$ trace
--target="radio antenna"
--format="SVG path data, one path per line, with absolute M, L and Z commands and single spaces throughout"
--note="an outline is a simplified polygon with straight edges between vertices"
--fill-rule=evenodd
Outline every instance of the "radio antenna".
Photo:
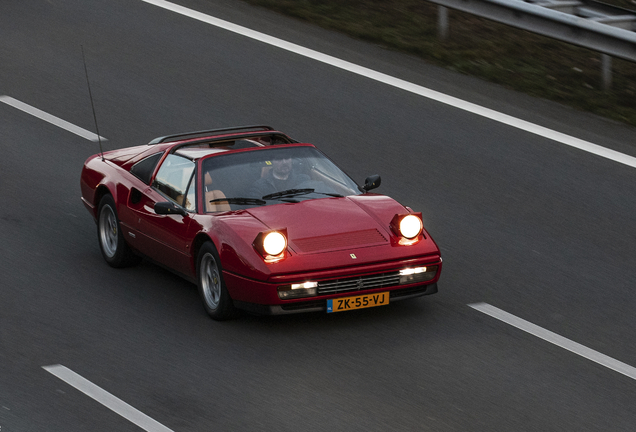
M 99 131 L 94 104 L 90 85 L 85 56 L 84 52 L 83 45 L 80 45 L 81 47 L 82 56 L 85 73 L 90 100 L 97 134 L 102 161 L 104 161 L 103 150 L 101 141 L 101 137 Z

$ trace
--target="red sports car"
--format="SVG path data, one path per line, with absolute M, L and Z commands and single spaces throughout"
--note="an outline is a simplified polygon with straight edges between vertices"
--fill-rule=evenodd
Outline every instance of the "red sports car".
M 214 319 L 221 320 L 233 317 L 237 308 L 263 314 L 279 314 L 315 311 L 335 312 L 384 305 L 394 301 L 435 293 L 442 266 L 440 250 L 424 228 L 421 215 L 385 196 L 368 192 L 381 184 L 379 175 L 367 177 L 364 187 L 359 186 L 313 145 L 298 142 L 268 126 L 250 126 L 179 134 L 157 138 L 145 145 L 100 153 L 89 158 L 85 163 L 81 176 L 82 201 L 96 221 L 100 249 L 107 263 L 115 268 L 136 264 L 143 256 L 170 269 L 197 284 L 206 311 Z

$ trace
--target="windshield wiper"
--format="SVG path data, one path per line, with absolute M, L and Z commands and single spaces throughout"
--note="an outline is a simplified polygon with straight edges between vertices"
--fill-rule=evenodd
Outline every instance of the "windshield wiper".
M 266 201 L 256 198 L 231 197 L 233 198 L 220 198 L 214 199 L 209 201 L 209 203 L 222 202 L 227 202 L 228 204 L 249 205 L 253 204 L 254 205 L 265 205 Z
M 316 192 L 314 193 L 321 194 L 333 197 L 343 197 L 343 195 L 335 193 L 320 192 Z
M 282 191 L 269 194 L 262 197 L 263 201 L 264 200 L 293 197 L 295 196 L 302 195 L 314 192 L 314 188 L 308 188 L 304 189 L 290 189 Z

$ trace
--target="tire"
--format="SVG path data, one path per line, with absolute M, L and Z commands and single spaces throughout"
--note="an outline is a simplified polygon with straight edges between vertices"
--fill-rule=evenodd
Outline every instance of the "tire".
M 228 292 L 223 279 L 221 263 L 215 247 L 212 242 L 208 242 L 202 245 L 197 258 L 197 282 L 198 290 L 202 300 L 204 308 L 210 317 L 219 321 L 226 320 L 235 317 L 237 313 L 232 300 Z
M 98 213 L 97 228 L 98 240 L 101 252 L 105 260 L 111 267 L 118 268 L 126 267 L 136 264 L 140 261 L 140 257 L 134 255 L 125 241 L 119 222 L 114 199 L 110 194 L 106 194 L 100 201 L 98 208 Z

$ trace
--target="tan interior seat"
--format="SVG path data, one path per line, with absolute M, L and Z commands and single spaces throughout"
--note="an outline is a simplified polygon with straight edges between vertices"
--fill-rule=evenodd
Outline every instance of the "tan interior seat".
M 212 212 L 227 211 L 231 210 L 231 206 L 226 202 L 220 202 L 210 203 L 211 200 L 222 198 L 226 198 L 225 194 L 219 190 L 212 190 L 205 193 L 206 204 L 206 208 L 207 212 Z
M 204 176 L 204 183 L 206 211 L 211 212 L 227 211 L 231 210 L 231 206 L 226 202 L 220 202 L 210 203 L 211 200 L 222 198 L 226 198 L 226 195 L 220 190 L 211 189 L 213 182 L 209 172 L 206 172 Z

